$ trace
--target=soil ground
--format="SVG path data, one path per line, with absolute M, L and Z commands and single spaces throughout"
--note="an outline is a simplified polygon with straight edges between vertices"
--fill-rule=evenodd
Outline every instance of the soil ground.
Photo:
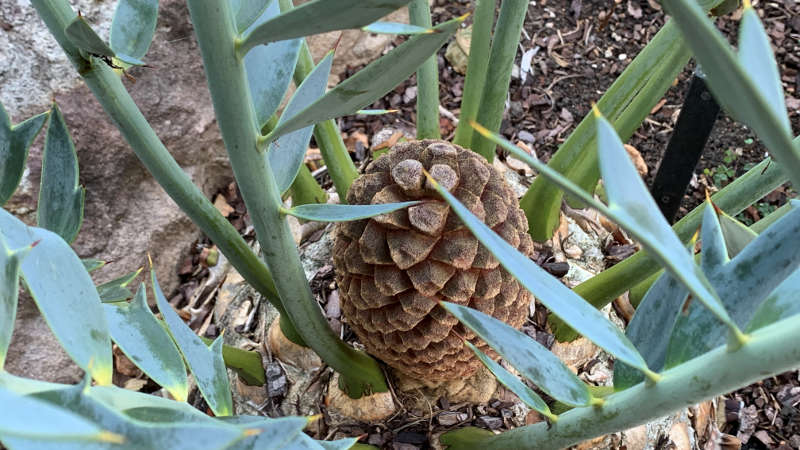
M 510 140 L 527 142 L 544 161 L 552 155 L 598 98 L 664 23 L 664 14 L 653 0 L 540 0 L 531 2 L 516 62 L 524 51 L 537 48 L 525 80 L 515 77 L 511 82 L 509 104 L 501 131 Z M 796 371 L 759 382 L 724 397 L 717 421 L 732 447 L 800 449 L 800 379 Z M 331 430 L 323 420 L 318 437 L 366 435 L 365 442 L 385 448 L 404 449 L 426 448 L 430 435 L 456 426 L 473 425 L 500 431 L 509 427 L 509 402 L 498 399 L 481 406 L 434 404 L 430 412 L 404 411 L 382 425 L 355 424 Z M 720 114 L 696 172 L 696 181 L 688 190 L 679 215 L 684 214 L 703 200 L 705 188 L 718 189 L 764 157 L 765 149 L 747 128 Z M 775 46 L 794 131 L 800 131 L 800 6 L 791 2 L 772 2 L 754 1 Z M 339 121 L 357 163 L 369 159 L 369 139 L 387 126 L 402 130 L 414 130 L 416 85 L 413 77 L 371 107 L 378 109 L 400 109 L 399 114 L 380 116 L 353 116 Z M 680 111 L 693 67 L 690 63 L 629 142 L 640 151 L 649 169 L 648 183 L 656 171 Z M 442 49 L 439 53 L 441 105 L 457 117 L 463 86 L 463 76 L 452 69 Z M 201 241 L 196 254 L 190 255 L 180 273 L 186 281 L 173 301 L 180 304 L 180 297 L 189 298 L 203 276 L 201 247 L 211 245 Z M 433 6 L 434 24 L 463 14 L 471 9 L 470 1 L 438 1 Z M 324 308 L 329 305 L 333 275 L 330 266 L 324 267 L 311 282 Z M 222 193 L 233 210 L 229 218 L 244 232 L 247 228 L 244 207 L 234 187 Z M 789 190 L 779 189 L 759 208 L 750 208 L 746 216 L 756 221 L 762 213 L 786 201 Z M 544 315 L 532 318 L 536 329 L 526 330 L 543 343 L 552 346 L 552 337 L 543 331 Z M 719 19 L 720 27 L 730 35 L 735 35 L 737 17 Z M 450 137 L 455 127 L 451 119 L 441 119 L 443 136 Z M 352 67 L 346 75 L 354 73 L 361 67 Z M 657 447 L 668 448 L 668 439 Z M 344 326 L 334 318 L 333 326 Z M 345 337 L 352 339 L 345 326 Z

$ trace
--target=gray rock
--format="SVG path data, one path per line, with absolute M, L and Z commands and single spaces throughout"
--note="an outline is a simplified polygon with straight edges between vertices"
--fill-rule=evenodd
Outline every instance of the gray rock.
M 50 330 L 44 319 L 39 313 L 35 302 L 27 295 L 22 294 L 20 298 L 12 341 L 4 368 L 10 373 L 28 378 L 70 384 L 76 383 L 82 379 L 84 373 L 68 356 Z
M 331 264 L 332 259 L 331 250 L 333 246 L 332 227 L 329 227 L 319 240 L 303 245 L 300 250 L 301 258 L 301 262 L 307 279 L 311 280 L 318 271 L 326 265 Z
M 503 426 L 503 422 L 501 418 L 497 417 L 487 416 L 479 416 L 476 421 L 476 425 L 493 430 L 498 429 Z
M 452 426 L 460 423 L 466 420 L 468 416 L 466 413 L 454 412 L 446 411 L 441 413 L 437 416 L 437 420 L 440 425 L 445 426 Z
M 3 31 L 0 35 L 0 100 L 10 114 L 18 121 L 30 115 L 47 109 L 54 93 L 67 91 L 81 83 L 77 74 L 41 20 L 30 2 L 12 1 L 5 1 L 0 4 L 0 23 L 3 27 Z M 70 1 L 74 9 L 79 9 L 100 36 L 107 39 L 116 2 L 99 2 L 91 0 Z
M 288 382 L 279 362 L 269 362 L 266 367 L 267 389 L 268 395 L 272 398 L 278 397 L 279 398 L 284 397 L 288 391 Z
M 144 264 L 146 252 L 152 254 L 159 278 L 167 295 L 177 284 L 176 267 L 192 242 L 198 235 L 198 230 L 178 208 L 144 168 L 84 84 L 77 79 L 75 72 L 44 28 L 31 6 L 12 6 L 4 2 L 2 8 L 2 20 L 15 26 L 0 38 L 8 43 L 0 57 L 5 71 L 0 73 L 0 97 L 16 122 L 47 108 L 52 95 L 59 104 L 76 145 L 80 168 L 80 181 L 87 189 L 84 225 L 73 247 L 80 256 L 97 258 L 115 262 L 96 274 L 101 281 L 132 271 Z M 128 90 L 172 155 L 208 196 L 230 181 L 231 177 L 225 151 L 214 123 L 214 116 L 205 82 L 202 64 L 184 1 L 162 1 L 156 35 L 145 60 L 154 67 L 130 69 L 137 82 L 125 81 Z M 29 223 L 33 223 L 41 166 L 41 136 L 30 154 L 26 175 L 19 190 L 6 207 Z M 77 5 L 102 36 L 109 25 L 114 4 L 83 1 Z

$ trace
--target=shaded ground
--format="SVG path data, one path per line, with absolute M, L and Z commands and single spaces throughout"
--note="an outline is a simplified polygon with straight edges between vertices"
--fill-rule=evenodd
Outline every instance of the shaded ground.
M 535 53 L 524 81 L 519 77 L 512 79 L 509 106 L 500 132 L 514 141 L 520 140 L 531 145 L 542 159 L 547 160 L 599 98 L 664 23 L 664 15 L 654 1 L 637 0 L 617 1 L 543 0 L 529 8 L 516 62 L 520 63 L 520 53 L 531 50 Z M 764 158 L 765 149 L 746 127 L 721 114 L 696 171 L 699 179 L 685 200 L 680 214 L 684 214 L 704 198 L 704 187 L 718 188 Z M 774 45 L 782 76 L 793 128 L 800 129 L 800 42 L 800 6 L 793 2 L 762 2 L 755 2 Z M 694 66 L 693 62 L 681 75 L 629 142 L 640 151 L 651 171 L 647 181 L 651 182 L 677 119 Z M 347 132 L 361 131 L 370 136 L 388 124 L 413 130 L 416 87 L 413 78 L 376 103 L 372 107 L 401 109 L 403 117 L 344 118 L 341 129 Z M 446 61 L 443 49 L 439 53 L 441 105 L 458 116 L 464 76 L 454 71 Z M 433 11 L 440 22 L 468 11 L 469 2 L 438 2 Z M 735 16 L 718 20 L 722 28 L 730 35 L 735 35 L 737 21 Z M 713 179 L 713 170 L 723 164 L 734 172 L 729 177 Z M 454 129 L 450 120 L 442 119 L 442 130 L 445 137 Z M 735 155 L 726 162 L 726 150 Z

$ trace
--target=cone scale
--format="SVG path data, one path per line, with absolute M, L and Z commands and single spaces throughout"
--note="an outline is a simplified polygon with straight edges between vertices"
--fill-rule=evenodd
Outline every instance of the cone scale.
M 492 356 L 491 349 L 439 305 L 438 301 L 449 301 L 469 306 L 518 327 L 526 320 L 531 296 L 476 239 L 426 181 L 424 170 L 452 193 L 477 216 L 523 254 L 530 256 L 533 252 L 533 244 L 527 232 L 527 221 L 516 197 L 501 175 L 478 154 L 443 141 L 424 140 L 397 144 L 391 151 L 372 162 L 361 177 L 354 181 L 347 195 L 348 204 L 373 204 L 417 200 L 425 203 L 369 219 L 339 224 L 335 230 L 334 260 L 344 316 L 366 350 L 401 372 L 414 378 L 441 381 L 469 376 L 482 364 L 464 344 L 464 338 Z

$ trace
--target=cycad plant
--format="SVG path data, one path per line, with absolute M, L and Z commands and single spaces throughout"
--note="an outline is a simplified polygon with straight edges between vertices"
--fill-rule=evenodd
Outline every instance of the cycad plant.
M 778 160 L 761 164 L 710 200 L 733 215 L 781 183 L 799 176 L 800 150 L 791 135 L 775 63 L 756 13 L 746 4 L 738 54 L 734 54 L 706 15 L 720 1 L 663 0 L 673 17 L 602 98 L 561 149 L 549 168 L 497 135 L 527 1 L 503 0 L 495 23 L 496 1 L 478 0 L 463 105 L 455 142 L 491 160 L 498 144 L 538 170 L 537 184 L 521 203 L 535 237 L 545 237 L 562 190 L 620 224 L 640 241 L 649 256 L 636 256 L 637 265 L 619 265 L 572 292 L 529 260 L 458 201 L 436 173 L 425 184 L 498 263 L 568 327 L 587 337 L 615 358 L 615 394 L 600 399 L 544 348 L 507 325 L 463 305 L 438 303 L 455 317 L 541 390 L 574 409 L 556 416 L 534 391 L 470 343 L 466 344 L 501 381 L 549 421 L 496 436 L 469 428 L 442 437 L 452 447 L 559 448 L 605 432 L 625 428 L 799 364 L 797 304 L 794 300 L 798 214 L 787 207 L 769 218 L 760 236 L 710 206 L 700 208 L 670 230 L 628 160 L 619 138 L 630 136 L 693 52 L 708 76 L 711 90 L 728 112 L 752 127 Z M 459 18 L 432 27 L 426 0 L 314 0 L 294 9 L 289 0 L 187 0 L 220 130 L 261 248 L 260 259 L 180 169 L 126 92 L 119 71 L 143 63 L 155 25 L 157 2 L 120 0 L 108 45 L 65 0 L 32 0 L 33 6 L 140 160 L 182 209 L 210 237 L 243 276 L 281 312 L 281 331 L 293 342 L 310 347 L 339 374 L 340 388 L 353 398 L 389 389 L 376 360 L 333 335 L 310 290 L 285 218 L 346 222 L 374 217 L 383 221 L 419 202 L 374 201 L 367 205 L 325 205 L 323 193 L 303 164 L 307 143 L 314 134 L 342 202 L 357 174 L 332 119 L 362 110 L 417 70 L 419 137 L 438 138 L 438 88 L 434 54 L 466 18 Z M 347 449 L 355 440 L 316 444 L 301 433 L 307 418 L 266 419 L 233 415 L 224 361 L 253 383 L 264 382 L 260 365 L 216 341 L 209 346 L 187 328 L 167 303 L 153 275 L 151 286 L 164 321 L 157 320 L 146 306 L 143 285 L 130 303 L 127 288 L 135 274 L 96 288 L 88 274 L 92 261 L 81 261 L 68 246 L 79 230 L 83 201 L 72 144 L 56 108 L 48 128 L 43 180 L 38 228 L 26 226 L 4 211 L 0 215 L 1 259 L 0 364 L 9 344 L 20 276 L 64 348 L 98 385 L 63 386 L 16 378 L 0 370 L 0 396 L 11 408 L 0 409 L 0 440 L 11 448 L 32 448 L 54 440 L 67 447 L 187 447 L 236 448 L 318 446 Z M 326 93 L 332 51 L 315 65 L 302 39 L 309 34 L 354 27 L 410 34 L 405 42 Z M 27 149 L 46 118 L 40 115 L 13 127 L 3 114 L 0 132 L 0 200 L 7 200 L 20 179 Z M 648 292 L 625 335 L 581 296 L 598 306 L 664 267 L 665 271 Z M 175 400 L 132 393 L 111 386 L 111 339 Z M 187 365 L 216 420 L 186 405 Z M 410 2 L 411 26 L 374 21 Z M 685 244 L 701 223 L 703 251 L 699 267 Z M 293 75 L 298 88 L 280 115 L 276 111 Z M 590 194 L 602 174 L 609 204 L 600 203 Z M 660 335 L 649 334 L 654 322 L 662 325 Z M 564 161 L 574 161 L 575 168 L 565 171 Z M 291 209 L 281 199 L 289 193 Z M 548 204 L 540 218 L 535 211 Z

